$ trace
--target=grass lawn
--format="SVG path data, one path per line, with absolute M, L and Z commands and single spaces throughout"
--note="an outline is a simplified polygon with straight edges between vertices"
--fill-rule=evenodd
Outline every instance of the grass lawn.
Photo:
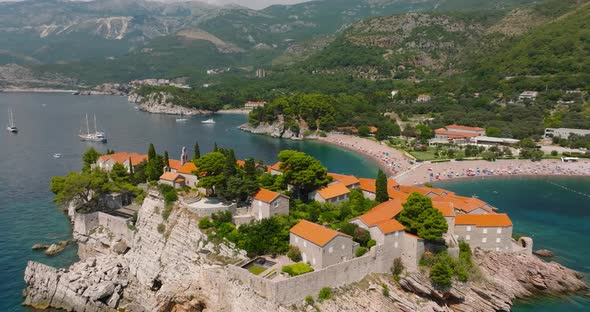
M 410 154 L 414 156 L 417 160 L 426 161 L 432 160 L 436 159 L 433 152 L 427 151 L 411 151 Z
M 261 274 L 262 272 L 266 271 L 266 268 L 260 266 L 254 265 L 253 265 L 248 268 L 248 269 L 252 274 L 257 275 Z
M 289 265 L 287 265 L 282 267 L 282 271 L 287 273 L 291 276 L 295 276 L 307 273 L 314 271 L 312 267 L 305 263 L 301 262 Z

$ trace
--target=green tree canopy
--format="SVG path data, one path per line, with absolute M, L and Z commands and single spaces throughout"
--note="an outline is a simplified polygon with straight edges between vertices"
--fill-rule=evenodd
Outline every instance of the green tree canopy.
M 226 162 L 226 157 L 223 153 L 219 152 L 212 152 L 202 156 L 199 159 L 195 160 L 195 164 L 204 175 L 199 181 L 198 186 L 212 189 L 219 188 L 223 188 L 225 180 L 225 178 L 223 174 Z
M 200 158 L 201 156 L 200 150 L 198 142 L 196 142 L 194 146 L 194 148 L 193 161 Z
M 427 240 L 433 241 L 437 241 L 441 239 L 443 234 L 449 229 L 445 219 L 439 211 L 433 207 L 431 199 L 427 196 L 416 193 L 412 193 L 403 205 L 404 209 L 400 213 L 397 218 L 399 222 L 403 224 L 408 232 L 419 236 Z
M 306 199 L 309 192 L 326 185 L 332 180 L 327 174 L 327 168 L 322 165 L 320 161 L 302 152 L 291 150 L 283 150 L 278 155 L 279 160 L 282 162 L 280 169 L 283 171 L 282 180 L 284 184 L 293 186 L 300 197 Z
M 71 202 L 82 204 L 88 203 L 97 198 L 101 194 L 105 192 L 109 180 L 107 174 L 103 171 L 96 169 L 90 172 L 85 172 L 81 173 L 73 172 L 64 177 L 53 177 L 51 181 L 51 191 L 57 196 L 52 200 L 60 205 L 65 205 Z
M 83 166 L 82 170 L 86 172 L 86 171 L 90 171 L 91 165 L 95 164 L 98 159 L 101 155 L 101 154 L 96 151 L 93 147 L 90 147 L 84 154 L 82 158 L 83 162 Z

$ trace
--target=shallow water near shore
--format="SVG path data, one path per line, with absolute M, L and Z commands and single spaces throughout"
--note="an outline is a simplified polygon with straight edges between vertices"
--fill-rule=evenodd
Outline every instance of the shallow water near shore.
M 514 224 L 514 233 L 520 233 L 532 237 L 534 241 L 534 249 L 550 249 L 557 255 L 548 261 L 556 261 L 570 268 L 584 273 L 587 278 L 590 273 L 590 245 L 586 242 L 590 234 L 590 228 L 586 224 L 590 218 L 590 177 L 486 177 L 442 182 L 436 183 L 436 186 L 454 191 L 461 195 L 470 196 L 474 195 L 498 208 L 500 212 L 508 213 Z M 533 311 L 590 311 L 590 298 L 581 296 L 570 296 L 563 298 L 538 298 L 533 300 L 519 301 L 513 310 L 518 312 Z
M 9 106 L 13 109 L 19 133 L 13 136 L 2 129 L 0 133 L 0 236 L 0 311 L 31 311 L 20 305 L 23 299 L 21 292 L 24 288 L 23 274 L 28 260 L 33 260 L 59 267 L 65 267 L 77 260 L 75 244 L 69 245 L 64 253 L 49 258 L 41 252 L 32 251 L 31 246 L 36 243 L 49 243 L 71 238 L 71 229 L 68 219 L 51 201 L 52 195 L 48 190 L 51 177 L 80 169 L 82 153 L 91 145 L 103 152 L 108 148 L 123 151 L 146 152 L 149 142 L 154 143 L 158 152 L 168 149 L 172 158 L 178 158 L 183 145 L 191 151 L 195 141 L 199 142 L 202 153 L 212 150 L 214 141 L 221 147 L 234 148 L 238 158 L 252 156 L 267 163 L 275 162 L 277 153 L 283 149 L 299 149 L 321 160 L 331 171 L 365 177 L 376 177 L 377 165 L 369 159 L 344 149 L 317 142 L 303 142 L 277 139 L 240 132 L 237 127 L 246 121 L 246 115 L 215 115 L 216 125 L 204 125 L 199 122 L 210 117 L 195 116 L 183 123 L 175 122 L 176 116 L 154 115 L 138 111 L 122 97 L 102 96 L 76 96 L 61 94 L 0 93 L 0 125 L 8 120 L 7 113 Z M 504 183 L 488 184 L 493 179 L 479 180 L 450 181 L 443 184 L 449 188 L 468 196 L 475 194 L 510 213 L 518 231 L 534 234 L 536 247 L 544 246 L 555 251 L 558 256 L 557 260 L 573 268 L 588 273 L 590 264 L 584 257 L 590 254 L 585 242 L 590 230 L 585 225 L 590 207 L 590 198 L 563 192 L 547 183 L 528 188 L 530 179 L 511 178 Z M 564 301 L 536 302 L 530 309 L 528 305 L 520 305 L 516 311 L 584 311 L 590 309 L 590 303 L 584 298 L 570 297 Z M 96 114 L 99 127 L 105 131 L 110 141 L 106 144 L 79 142 L 77 135 L 85 113 Z M 590 191 L 590 179 L 549 178 L 550 181 L 582 190 Z M 546 202 L 544 191 L 560 198 L 548 198 L 566 210 L 540 205 Z M 62 153 L 62 158 L 52 158 L 53 153 Z M 562 211 L 564 220 L 555 218 Z M 530 197 L 541 197 L 531 201 L 526 199 Z M 535 213 L 537 205 L 540 212 Z

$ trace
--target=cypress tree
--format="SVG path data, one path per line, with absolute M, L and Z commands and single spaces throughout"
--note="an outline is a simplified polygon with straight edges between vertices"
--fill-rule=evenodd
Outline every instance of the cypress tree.
M 149 161 L 155 158 L 157 154 L 156 153 L 154 145 L 151 142 L 149 145 L 148 152 L 147 157 L 148 155 L 148 161 Z
M 378 202 L 384 202 L 388 200 L 389 200 L 389 198 L 387 190 L 387 178 L 383 172 L 383 171 L 379 170 L 377 175 L 376 184 L 376 195 L 375 200 Z
M 198 142 L 196 142 L 194 146 L 194 151 L 193 160 L 199 159 L 201 157 L 200 150 Z
M 218 152 L 219 150 L 218 146 L 216 142 L 214 142 L 214 146 L 213 150 L 214 152 Z
M 226 156 L 226 162 L 224 170 L 224 175 L 226 179 L 227 180 L 230 176 L 235 176 L 237 171 L 236 168 L 236 159 L 234 153 L 232 149 L 231 149 L 227 151 Z
M 167 151 L 167 150 L 164 151 L 163 160 L 163 164 L 165 168 L 167 168 L 166 170 L 170 171 L 169 156 L 168 152 Z
M 256 180 L 256 170 L 255 163 L 253 158 L 249 158 L 245 160 L 244 168 L 245 174 L 248 179 L 251 179 Z

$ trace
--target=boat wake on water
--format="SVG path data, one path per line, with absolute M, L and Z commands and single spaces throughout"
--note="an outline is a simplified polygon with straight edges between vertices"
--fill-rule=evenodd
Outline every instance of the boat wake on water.
M 573 193 L 590 198 L 590 194 L 578 191 L 556 183 L 550 181 L 546 181 L 546 182 L 555 186 L 563 189 L 567 191 L 569 191 Z

